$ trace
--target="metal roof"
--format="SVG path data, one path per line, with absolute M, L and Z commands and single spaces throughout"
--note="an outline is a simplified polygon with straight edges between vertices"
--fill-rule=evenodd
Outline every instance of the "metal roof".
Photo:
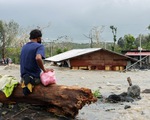
M 46 58 L 45 60 L 49 61 L 53 61 L 58 62 L 64 60 L 65 60 L 78 56 L 89 53 L 102 49 L 100 48 L 87 48 L 85 49 L 75 49 L 68 51 L 65 52 L 51 57 Z
M 144 56 L 150 56 L 150 52 L 128 52 L 124 55 L 133 56 L 141 56 L 139 55 Z

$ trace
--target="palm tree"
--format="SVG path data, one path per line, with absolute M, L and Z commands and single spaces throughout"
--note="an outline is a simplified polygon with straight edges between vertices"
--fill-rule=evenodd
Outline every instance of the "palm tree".
M 110 26 L 110 29 L 112 29 L 113 37 L 114 42 L 114 46 L 113 46 L 112 50 L 115 51 L 115 44 L 117 40 L 116 41 L 117 28 L 118 27 Z

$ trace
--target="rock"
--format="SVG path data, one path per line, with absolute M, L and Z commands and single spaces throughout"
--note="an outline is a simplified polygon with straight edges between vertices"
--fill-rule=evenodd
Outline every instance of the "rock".
M 137 85 L 133 85 L 129 87 L 128 88 L 127 92 L 128 96 L 135 98 L 138 98 L 140 95 L 140 91 L 141 93 L 140 87 Z
M 120 101 L 121 101 L 120 95 L 112 94 L 114 95 L 109 95 L 108 99 L 107 97 L 106 100 L 109 102 L 116 103 Z
M 134 99 L 132 97 L 128 96 L 126 96 L 125 99 L 126 102 L 134 102 Z
M 127 109 L 132 107 L 128 105 L 125 105 L 124 109 Z
M 150 89 L 146 89 L 141 92 L 143 93 L 150 93 Z

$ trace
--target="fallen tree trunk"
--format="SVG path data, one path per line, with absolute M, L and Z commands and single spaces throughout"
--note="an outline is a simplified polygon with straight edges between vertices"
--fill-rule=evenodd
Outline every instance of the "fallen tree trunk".
M 57 85 L 55 84 L 45 87 L 44 86 L 40 84 L 40 85 L 35 86 L 34 89 L 33 93 L 32 93 L 27 96 L 25 96 L 23 95 L 21 85 L 18 85 L 14 90 L 12 95 L 8 98 L 6 98 L 4 93 L 1 90 L 0 93 L 0 102 L 5 103 L 13 103 L 11 102 L 20 103 L 26 103 L 38 105 L 46 106 L 48 112 L 54 113 L 55 114 L 73 118 L 77 115 L 79 110 L 86 104 L 91 104 L 92 102 L 96 102 L 97 100 L 93 95 L 90 89 L 86 88 L 76 87 L 78 86 L 73 86 Z

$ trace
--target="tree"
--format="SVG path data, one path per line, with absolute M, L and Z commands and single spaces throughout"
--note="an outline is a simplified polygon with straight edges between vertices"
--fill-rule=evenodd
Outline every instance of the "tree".
M 13 41 L 18 33 L 19 27 L 19 25 L 15 22 L 13 20 L 9 22 L 8 23 L 1 20 L 0 21 L 0 44 L 1 54 L 2 58 L 5 58 L 7 53 L 6 48 L 7 47 L 9 47 L 13 45 Z
M 122 50 L 129 50 L 137 48 L 138 45 L 136 45 L 137 43 L 136 44 L 137 40 L 134 38 L 135 37 L 130 34 L 126 35 L 124 35 L 123 39 L 122 37 L 120 38 L 119 39 L 117 43 L 118 45 L 121 49 Z
M 149 31 L 150 29 L 150 25 L 146 28 L 148 28 Z
M 141 48 L 144 49 L 150 49 L 150 34 L 146 35 L 140 34 L 139 35 L 136 39 L 135 42 L 136 46 L 140 46 L 140 40 L 141 42 Z
M 5 32 L 4 28 L 3 21 L 0 21 L 0 46 L 1 50 L 0 50 L 3 57 L 4 59 L 4 54 L 5 48 L 4 50 L 5 42 Z
M 100 26 L 94 26 L 90 31 L 88 37 L 87 35 L 83 35 L 86 37 L 90 39 L 90 47 L 93 48 L 94 47 L 94 43 L 95 43 L 95 47 L 100 47 L 100 41 L 101 43 L 100 38 L 101 34 L 104 30 L 104 28 L 105 26 L 98 27 Z
M 144 44 L 143 42 L 143 48 L 148 49 L 150 49 L 150 35 L 146 35 L 144 41 L 143 40 Z
M 54 40 L 51 40 L 47 38 L 48 42 L 45 42 L 44 44 L 46 49 L 45 54 L 46 52 L 46 56 L 51 56 L 64 52 L 69 50 L 73 48 L 72 43 L 72 38 L 66 35 L 62 36 L 61 36 Z
M 133 36 L 130 34 L 126 35 L 124 37 L 125 44 L 125 48 L 126 50 L 130 50 L 136 48 L 135 44 L 135 40 L 134 36 Z
M 111 26 L 110 25 L 110 29 L 111 29 L 113 34 L 114 46 L 112 48 L 113 51 L 115 51 L 115 46 L 117 39 L 116 40 L 117 31 L 117 27 Z
M 104 26 L 98 27 L 99 26 L 94 26 L 93 29 L 93 37 L 95 41 L 94 43 L 96 43 L 95 46 L 97 47 L 101 47 L 103 45 L 99 44 L 103 42 L 100 40 L 101 34 L 104 30 Z
M 119 38 L 117 43 L 119 47 L 124 48 L 125 44 L 125 42 L 123 38 L 121 37 Z
M 88 36 L 84 34 L 85 37 L 90 39 L 90 48 L 93 48 L 93 34 L 91 29 Z

